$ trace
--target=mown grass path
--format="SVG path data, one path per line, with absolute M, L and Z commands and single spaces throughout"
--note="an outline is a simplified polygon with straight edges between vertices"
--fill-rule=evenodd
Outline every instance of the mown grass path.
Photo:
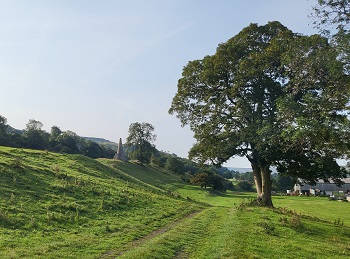
M 217 208 L 211 207 L 194 214 L 192 214 L 173 225 L 164 232 L 160 231 L 160 232 L 139 245 L 135 246 L 121 254 L 118 258 L 187 258 L 192 251 L 195 251 L 198 243 L 202 237 L 206 236 L 213 220 L 218 220 L 218 212 Z
M 243 193 L 235 192 L 219 193 L 184 183 L 179 177 L 164 169 L 103 159 L 95 160 L 80 155 L 66 155 L 40 151 L 0 147 L 0 258 L 82 258 L 86 259 L 111 258 L 269 258 L 350 258 L 350 203 L 341 203 L 322 197 L 290 197 L 286 196 L 274 197 L 274 205 L 285 209 L 271 209 L 241 205 L 255 197 L 255 193 Z
M 138 247 L 139 247 L 145 243 L 150 241 L 155 238 L 156 238 L 173 229 L 184 222 L 189 220 L 197 215 L 197 214 L 202 211 L 195 211 L 189 214 L 188 214 L 183 218 L 177 220 L 163 227 L 158 229 L 139 239 L 137 239 L 127 244 L 123 247 L 119 249 L 109 251 L 102 255 L 101 256 L 100 258 L 113 258 L 116 256 L 120 256 Z
M 112 253 L 111 258 L 211 258 L 291 258 L 299 257 L 304 258 L 350 258 L 350 228 L 346 226 L 336 226 L 331 222 L 318 221 L 313 218 L 295 215 L 291 213 L 283 214 L 283 211 L 254 207 L 237 208 L 231 207 L 218 207 L 212 206 L 194 214 L 190 214 L 179 221 L 153 232 L 140 240 L 129 243 L 120 254 Z

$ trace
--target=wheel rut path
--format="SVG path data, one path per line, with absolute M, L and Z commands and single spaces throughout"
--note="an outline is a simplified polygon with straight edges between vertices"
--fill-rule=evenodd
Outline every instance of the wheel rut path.
M 197 210 L 190 213 L 184 216 L 184 217 L 174 221 L 163 227 L 155 230 L 145 236 L 130 242 L 125 245 L 119 249 L 111 250 L 106 252 L 99 257 L 100 258 L 114 258 L 123 254 L 139 246 L 156 237 L 165 233 L 183 222 L 187 220 L 192 218 L 205 209 L 200 209 L 202 210 Z

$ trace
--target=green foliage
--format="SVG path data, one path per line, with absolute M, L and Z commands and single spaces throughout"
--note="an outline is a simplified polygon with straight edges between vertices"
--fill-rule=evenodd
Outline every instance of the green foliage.
M 131 170 L 139 175 L 154 174 L 159 171 L 128 163 L 118 163 L 114 160 L 105 160 L 97 161 L 81 155 L 66 155 L 41 151 L 16 149 L 4 147 L 0 147 L 0 190 L 2 194 L 0 204 L 0 257 L 8 257 L 9 253 L 14 258 L 40 258 L 44 257 L 87 258 L 96 258 L 106 251 L 117 248 L 137 237 L 142 236 L 172 221 L 182 217 L 193 210 L 202 207 L 187 200 L 182 200 L 176 192 L 169 193 L 165 190 L 150 185 L 133 177 L 124 171 Z M 168 172 L 168 182 L 182 182 L 177 176 L 172 178 Z M 110 164 L 115 163 L 117 167 L 104 165 L 102 161 Z M 157 173 L 165 178 L 165 171 Z M 123 168 L 124 172 L 117 168 Z
M 170 155 L 171 156 L 168 156 L 165 164 L 165 168 L 169 170 L 179 174 L 183 174 L 184 172 L 184 164 L 181 160 L 174 156 Z
M 149 123 L 141 123 L 137 122 L 133 123 L 129 127 L 129 134 L 127 138 L 127 141 L 125 145 L 127 148 L 126 150 L 130 158 L 140 161 L 142 164 L 146 163 L 146 164 L 150 162 L 151 156 L 157 151 L 152 143 L 156 140 L 156 136 L 153 132 L 155 127 Z
M 100 145 L 90 140 L 80 137 L 75 133 L 71 131 L 62 131 L 58 126 L 52 126 L 50 134 L 43 130 L 42 131 L 43 124 L 39 121 L 32 119 L 28 122 L 25 131 L 15 130 L 6 124 L 6 118 L 0 115 L 0 145 L 14 147 L 19 147 L 42 150 L 46 150 L 63 153 L 76 154 L 83 154 L 93 158 L 98 158 L 102 157 L 111 158 L 114 156 L 114 151 L 108 146 L 102 144 Z
M 346 174 L 338 165 L 336 159 L 341 157 L 347 152 L 350 141 L 348 132 L 350 124 L 348 119 L 349 79 L 346 75 L 336 49 L 329 44 L 326 39 L 318 35 L 306 36 L 294 33 L 278 22 L 271 22 L 262 26 L 251 24 L 226 42 L 219 45 L 215 54 L 199 60 L 190 61 L 184 68 L 182 75 L 178 82 L 178 90 L 173 100 L 169 112 L 176 115 L 183 125 L 188 124 L 193 132 L 197 142 L 190 151 L 190 157 L 200 162 L 211 162 L 221 165 L 233 156 L 245 156 L 251 162 L 259 199 L 268 206 L 272 206 L 271 191 L 270 167 L 276 165 L 279 171 L 309 180 L 316 180 L 320 178 L 341 178 Z
M 252 183 L 254 182 L 254 176 L 252 171 L 249 171 L 247 172 L 235 174 L 235 179 L 238 180 L 246 181 Z
M 332 44 L 338 52 L 338 57 L 342 62 L 347 75 L 349 75 L 350 71 L 350 44 L 349 46 L 350 38 L 349 28 L 350 14 L 350 2 L 346 0 L 318 0 L 313 9 L 312 15 L 310 15 L 316 28 L 320 31 L 320 33 L 327 36 L 330 40 Z
M 8 131 L 7 119 L 4 117 L 0 115 L 0 145 L 7 145 L 8 143 L 8 134 L 7 129 Z
M 3 116 L 0 115 L 0 133 L 3 134 L 5 133 L 7 126 L 7 119 Z
M 222 173 L 222 176 L 227 179 L 233 179 L 233 174 L 231 172 L 227 171 L 227 172 Z
M 34 119 L 30 119 L 28 123 L 26 125 L 26 131 L 38 131 L 42 130 L 43 124 L 41 122 Z
M 83 146 L 82 151 L 83 154 L 92 158 L 98 158 L 105 157 L 104 155 L 103 146 L 101 146 L 95 142 L 91 141 L 85 141 L 85 145 Z M 110 155 L 109 157 L 111 157 Z
M 313 8 L 313 13 L 310 15 L 313 19 L 313 23 L 315 27 L 319 29 L 324 33 L 329 33 L 331 32 L 325 28 L 332 25 L 336 25 L 338 29 L 345 29 L 349 26 L 350 16 L 350 2 L 346 0 L 317 0 L 317 4 Z
M 197 185 L 199 185 L 202 189 L 203 187 L 205 188 L 210 186 L 210 178 L 209 174 L 205 173 L 199 173 L 190 179 L 190 183 Z
M 289 176 L 287 176 L 280 174 L 276 174 L 274 178 L 273 176 L 273 190 L 281 192 L 286 193 L 287 190 L 292 190 L 296 181 L 297 180 Z
M 224 178 L 214 173 L 198 173 L 190 179 L 190 183 L 195 184 L 193 185 L 198 185 L 203 188 L 204 187 L 205 188 L 209 187 L 213 189 L 213 190 L 224 191 L 225 191 L 227 186 L 226 181 Z
M 253 187 L 252 183 L 247 181 L 246 181 L 242 180 L 244 181 L 239 181 L 237 184 L 237 186 L 240 190 L 245 191 L 252 191 L 254 190 Z
M 41 129 L 44 125 L 39 121 L 37 121 L 33 119 L 31 119 L 26 125 L 26 129 L 24 132 L 24 139 L 26 143 L 26 148 L 37 149 L 42 150 L 49 149 L 49 134 Z

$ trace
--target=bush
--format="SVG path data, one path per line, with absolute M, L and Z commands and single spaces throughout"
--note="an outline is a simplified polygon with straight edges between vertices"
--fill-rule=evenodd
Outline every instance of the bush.
M 227 186 L 226 180 L 222 177 L 216 174 L 204 173 L 199 173 L 190 179 L 190 183 L 201 186 L 203 188 L 211 187 L 213 190 L 224 191 L 226 190 L 226 186 Z
M 243 191 L 253 191 L 253 186 L 250 182 L 246 181 L 240 181 L 237 185 L 238 188 Z
M 229 190 L 234 191 L 235 189 L 235 188 L 232 182 L 230 181 L 225 181 L 225 186 L 226 190 Z
M 180 174 L 184 173 L 184 163 L 179 159 L 173 156 L 169 156 L 166 161 L 165 166 L 165 168 L 174 172 Z

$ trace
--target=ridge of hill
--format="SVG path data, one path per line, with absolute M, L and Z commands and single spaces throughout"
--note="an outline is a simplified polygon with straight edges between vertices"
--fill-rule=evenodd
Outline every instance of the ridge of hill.
M 103 138 L 91 137 L 82 137 L 83 139 L 92 141 L 98 144 L 103 145 L 112 149 L 112 150 L 116 150 L 117 148 L 117 143 L 114 142 Z
M 94 142 L 101 146 L 103 146 L 108 149 L 115 151 L 117 150 L 117 143 L 111 141 L 103 138 L 93 137 L 80 137 L 85 140 Z
M 250 168 L 246 168 L 230 167 L 226 167 L 228 170 L 238 172 L 240 173 L 244 173 L 252 171 L 252 169 Z

